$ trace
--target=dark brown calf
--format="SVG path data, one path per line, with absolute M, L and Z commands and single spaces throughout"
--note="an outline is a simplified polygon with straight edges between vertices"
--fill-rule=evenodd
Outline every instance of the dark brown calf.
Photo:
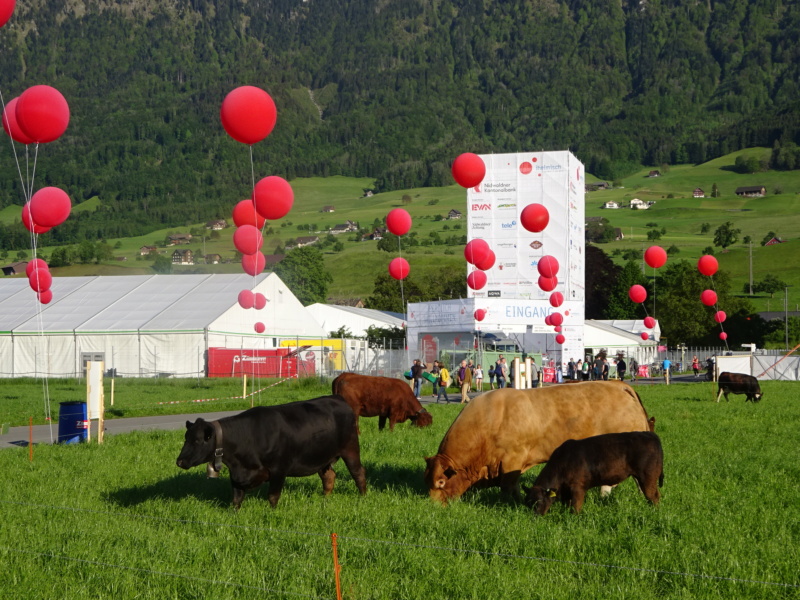
M 580 512 L 587 490 L 594 487 L 617 485 L 629 477 L 634 477 L 645 496 L 652 504 L 658 504 L 660 497 L 659 487 L 663 484 L 663 451 L 658 436 L 651 432 L 629 432 L 604 434 L 579 440 L 568 440 L 555 450 L 531 488 L 526 488 L 526 503 L 541 515 L 545 515 L 555 500 L 571 506 L 576 513 Z

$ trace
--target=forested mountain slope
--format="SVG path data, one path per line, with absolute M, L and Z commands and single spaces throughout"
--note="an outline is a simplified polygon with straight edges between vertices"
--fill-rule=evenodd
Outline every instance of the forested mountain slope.
M 233 203 L 249 195 L 250 170 L 248 148 L 229 139 L 219 124 L 219 104 L 230 89 L 246 84 L 261 86 L 274 96 L 279 110 L 278 126 L 270 137 L 253 148 L 257 177 L 274 174 L 287 177 L 338 174 L 373 177 L 379 190 L 451 183 L 448 164 L 459 153 L 571 148 L 598 177 L 615 178 L 642 164 L 697 162 L 753 145 L 790 147 L 800 141 L 800 3 L 783 0 L 503 0 L 215 0 L 18 0 L 14 16 L 0 31 L 0 88 L 6 102 L 32 85 L 46 83 L 59 89 L 71 104 L 71 124 L 63 138 L 39 150 L 37 184 L 65 186 L 75 202 L 99 195 L 103 208 L 76 216 L 43 237 L 42 244 L 138 235 L 154 229 L 228 216 Z M 0 147 L 0 206 L 23 202 L 16 170 L 8 144 Z M 3 247 L 26 245 L 22 226 L 0 232 Z

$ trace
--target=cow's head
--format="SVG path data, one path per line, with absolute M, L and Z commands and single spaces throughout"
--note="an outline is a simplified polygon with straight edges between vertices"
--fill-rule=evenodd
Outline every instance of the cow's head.
M 535 485 L 531 487 L 522 487 L 525 494 L 524 502 L 529 507 L 533 509 L 540 515 L 545 515 L 548 511 L 558 496 L 557 490 Z
M 429 493 L 432 499 L 442 503 L 446 503 L 448 498 L 452 495 L 448 489 L 448 483 L 457 473 L 456 469 L 449 458 L 443 455 L 438 455 L 431 457 L 426 457 L 426 468 L 424 474 L 424 479 L 429 489 Z
M 424 408 L 411 417 L 412 423 L 416 426 L 421 428 L 426 427 L 432 425 L 432 415 Z
M 762 399 L 763 395 L 763 393 L 759 391 L 759 392 L 753 394 L 754 400 L 756 402 L 760 401 Z
M 215 437 L 214 428 L 211 423 L 207 422 L 203 418 L 199 418 L 193 423 L 186 420 L 186 426 L 185 441 L 176 463 L 179 468 L 187 469 L 213 460 L 215 447 Z

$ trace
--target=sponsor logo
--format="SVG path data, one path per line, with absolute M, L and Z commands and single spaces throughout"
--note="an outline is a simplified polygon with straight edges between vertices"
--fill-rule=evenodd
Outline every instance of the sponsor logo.
M 519 169 L 522 174 L 526 175 L 530 173 L 531 173 L 533 167 L 532 167 L 531 163 L 530 163 L 526 161 L 520 164 Z
M 258 363 L 266 364 L 267 361 L 267 357 L 252 356 L 242 355 L 233 355 L 233 363 L 247 362 Z
M 516 243 L 508 242 L 501 242 L 494 245 L 498 248 L 516 248 L 517 244 Z
M 503 203 L 496 206 L 497 210 L 501 210 L 516 209 L 517 205 L 517 203 Z
M 541 249 L 543 245 L 541 241 L 537 240 L 535 240 L 529 244 L 530 247 L 536 250 L 537 250 Z
M 474 211 L 487 211 L 491 210 L 491 205 L 487 203 L 473 203 L 471 206 L 471 210 Z
M 483 230 L 491 228 L 491 221 L 476 221 L 474 220 L 470 222 L 469 227 L 472 230 Z
M 501 297 L 501 291 L 499 290 L 489 290 L 487 293 L 488 297 L 498 298 Z
M 516 228 L 517 223 L 516 220 L 514 220 L 508 223 L 501 223 L 501 228 L 506 229 L 512 229 Z

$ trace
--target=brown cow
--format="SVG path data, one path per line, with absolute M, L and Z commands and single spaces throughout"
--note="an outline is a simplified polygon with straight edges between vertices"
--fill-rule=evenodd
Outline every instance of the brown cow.
M 594 487 L 617 485 L 632 475 L 646 498 L 655 505 L 660 501 L 659 487 L 663 484 L 663 453 L 659 437 L 652 432 L 633 432 L 604 434 L 579 440 L 567 440 L 555 450 L 531 487 L 523 488 L 526 493 L 526 504 L 534 509 L 539 515 L 545 515 L 555 500 L 571 506 L 575 513 L 580 513 L 587 490 Z
M 390 430 L 397 424 L 410 419 L 418 428 L 432 425 L 432 416 L 419 402 L 408 384 L 398 379 L 384 377 L 360 375 L 353 373 L 343 373 L 334 380 L 332 385 L 333 393 L 342 396 L 354 411 L 357 425 L 359 416 L 370 417 L 379 416 L 379 430 L 384 429 L 388 417 Z
M 443 438 L 436 456 L 426 458 L 427 466 L 424 477 L 432 499 L 445 503 L 452 498 L 458 498 L 470 487 L 497 486 L 519 498 L 518 482 L 521 474 L 533 466 L 547 461 L 554 450 L 568 439 L 580 439 L 600 434 L 630 431 L 649 431 L 651 423 L 638 395 L 628 384 L 616 381 L 596 381 L 572 385 L 520 390 L 510 388 L 494 390 L 478 396 L 464 408 Z

